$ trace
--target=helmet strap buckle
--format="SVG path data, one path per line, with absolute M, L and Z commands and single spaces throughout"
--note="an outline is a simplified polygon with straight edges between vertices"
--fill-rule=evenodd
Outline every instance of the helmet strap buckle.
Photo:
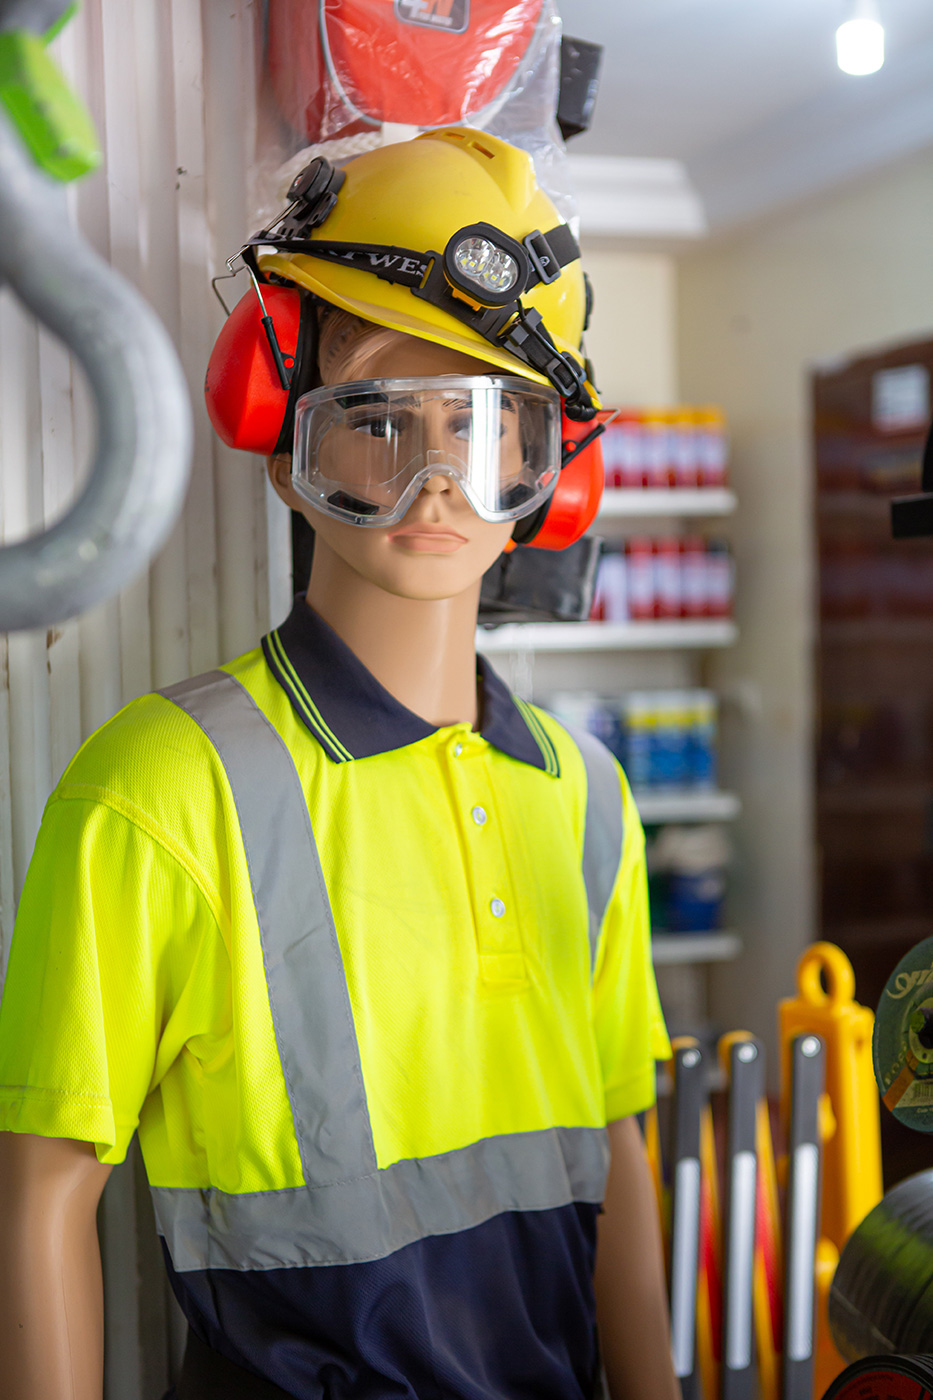
M 309 231 L 322 225 L 335 207 L 339 193 L 346 179 L 345 171 L 335 167 L 323 157 L 315 157 L 293 180 L 287 195 L 288 203 L 284 211 L 254 238 L 254 242 L 274 242 L 305 237 Z
M 523 245 L 539 280 L 546 285 L 550 285 L 560 277 L 562 269 L 559 259 L 555 255 L 545 235 L 537 229 L 523 239 Z

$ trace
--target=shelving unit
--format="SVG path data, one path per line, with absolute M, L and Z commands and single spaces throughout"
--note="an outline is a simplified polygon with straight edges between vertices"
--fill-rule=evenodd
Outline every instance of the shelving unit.
M 729 646 L 737 639 L 737 628 L 730 619 L 679 619 L 624 622 L 512 623 L 489 629 L 480 629 L 477 635 L 477 649 L 486 654 L 520 651 L 563 652 L 675 649 L 702 649 Z
M 727 516 L 734 512 L 738 500 L 733 491 L 722 488 L 689 489 L 672 488 L 665 490 L 633 489 L 607 489 L 603 495 L 597 521 L 666 516 L 688 518 Z
M 742 950 L 741 938 L 733 932 L 718 931 L 714 933 L 697 933 L 675 934 L 658 933 L 651 937 L 652 959 L 655 965 L 691 964 L 728 961 L 737 957 Z
M 618 622 L 510 623 L 478 631 L 477 649 L 490 657 L 502 657 L 510 668 L 513 688 L 545 696 L 563 688 L 591 690 L 594 694 L 613 693 L 620 685 L 620 668 L 626 668 L 622 688 L 672 688 L 696 684 L 698 653 L 734 645 L 739 632 L 732 618 L 685 618 Z M 728 518 L 737 509 L 736 493 L 726 488 L 675 489 L 606 489 L 591 532 L 617 539 L 633 533 L 683 533 L 701 521 Z M 742 808 L 738 795 L 725 791 L 670 790 L 636 792 L 635 799 L 643 824 L 726 822 L 737 819 Z M 696 964 L 699 977 L 703 965 L 727 962 L 740 954 L 743 946 L 737 932 L 658 934 L 652 938 L 652 955 L 655 966 L 673 969 L 668 978 L 687 976 L 689 967 Z M 575 656 L 572 668 L 565 658 Z

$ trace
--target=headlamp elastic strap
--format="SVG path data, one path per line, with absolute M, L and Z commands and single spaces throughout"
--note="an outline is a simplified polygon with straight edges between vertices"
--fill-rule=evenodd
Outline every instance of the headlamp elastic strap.
M 298 175 L 289 192 L 292 202 L 283 215 L 247 241 L 243 251 L 244 262 L 256 267 L 258 247 L 267 246 L 366 271 L 389 283 L 406 286 L 411 292 L 467 324 L 490 343 L 502 347 L 549 380 L 565 401 L 568 416 L 581 422 L 591 419 L 596 411 L 586 386 L 585 374 L 571 354 L 559 351 L 545 329 L 540 312 L 522 305 L 520 295 L 540 283 L 550 284 L 559 277 L 561 268 L 581 255 L 569 225 L 559 224 L 545 234 L 535 229 L 520 245 L 499 230 L 484 224 L 467 226 L 454 234 L 443 253 L 387 245 L 310 239 L 306 234 L 323 222 L 334 205 L 344 174 L 320 159 Z M 514 259 L 519 280 L 505 292 L 484 295 L 482 275 L 458 274 L 453 255 L 463 241 L 482 238 Z

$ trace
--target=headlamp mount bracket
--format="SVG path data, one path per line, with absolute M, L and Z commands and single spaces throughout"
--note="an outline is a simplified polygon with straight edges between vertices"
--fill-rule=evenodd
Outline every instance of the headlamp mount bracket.
M 550 285 L 560 277 L 562 269 L 559 259 L 555 255 L 545 235 L 538 230 L 535 230 L 523 239 L 523 244 L 532 267 L 537 275 L 538 280 L 546 285 Z

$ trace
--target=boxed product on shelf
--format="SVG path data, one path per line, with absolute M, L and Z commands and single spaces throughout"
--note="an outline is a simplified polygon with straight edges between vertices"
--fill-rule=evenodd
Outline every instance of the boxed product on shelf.
M 728 450 L 724 412 L 717 406 L 678 405 L 672 408 L 632 408 L 619 410 L 618 417 L 607 426 L 602 443 L 606 485 L 612 488 L 633 489 L 675 489 L 718 488 L 726 485 Z
M 614 698 L 602 697 L 590 692 L 562 692 L 552 696 L 548 707 L 560 719 L 573 726 L 585 729 L 600 738 L 619 759 L 636 794 L 645 791 L 710 791 L 716 788 L 717 699 L 712 692 L 702 689 L 683 690 L 635 691 Z
M 732 849 L 728 837 L 719 825 L 689 827 L 665 826 L 648 842 L 647 855 L 653 929 L 673 933 L 708 933 L 721 928 L 727 869 L 731 861 Z
M 618 727 L 616 751 L 634 790 L 660 791 L 673 789 L 710 790 L 716 787 L 717 700 L 711 691 L 698 689 L 631 692 L 617 701 Z
M 733 613 L 734 567 L 730 546 L 723 540 L 705 540 L 698 535 L 671 536 L 661 538 L 633 537 L 620 546 L 604 545 L 598 569 L 591 619 L 615 622 L 664 618 L 729 617 Z

